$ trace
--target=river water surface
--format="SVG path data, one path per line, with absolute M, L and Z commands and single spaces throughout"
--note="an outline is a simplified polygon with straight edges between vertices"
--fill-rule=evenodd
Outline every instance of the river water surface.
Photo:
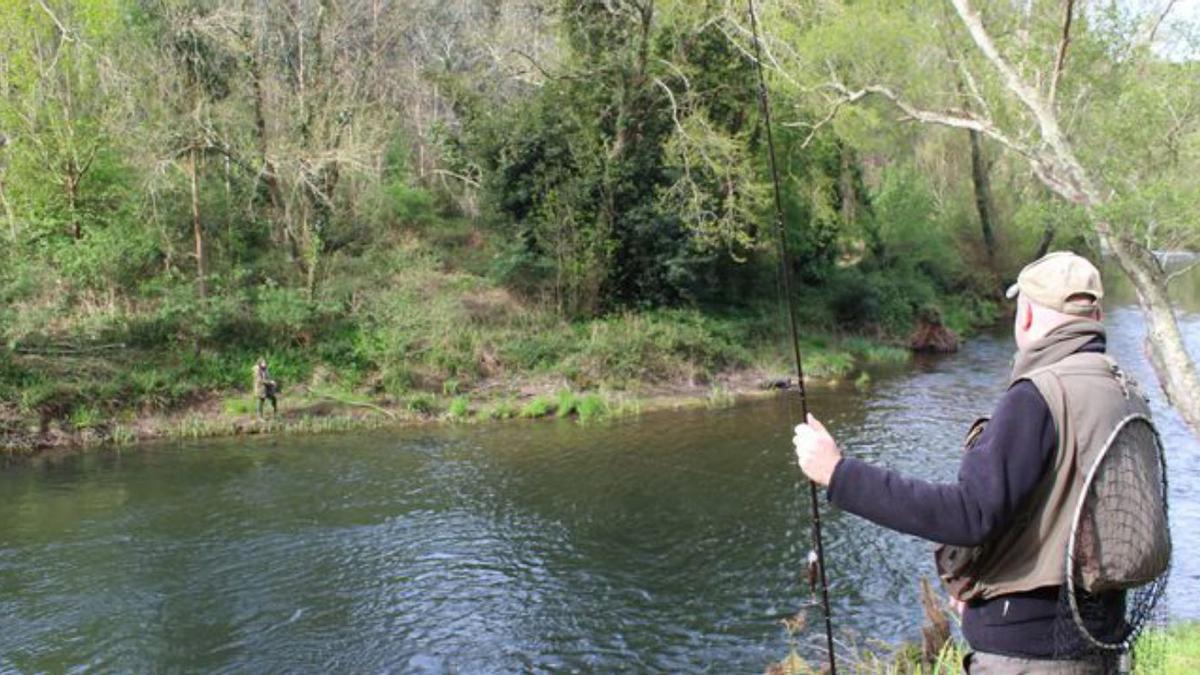
M 790 449 L 789 400 L 780 398 L 723 409 L 656 414 L 585 426 L 561 421 L 428 428 L 384 433 L 194 443 L 44 460 L 0 470 L 0 671 L 477 672 L 758 672 L 788 651 L 779 620 L 810 603 L 802 563 L 810 546 L 806 494 Z M 955 474 L 961 436 L 974 417 L 988 413 L 1002 390 L 1012 351 L 1006 334 L 972 339 L 960 353 L 879 374 L 865 393 L 849 388 L 811 392 L 811 403 L 849 453 L 934 479 L 949 480 Z M 917 578 L 931 573 L 930 545 L 826 509 L 826 545 L 836 626 L 841 642 L 868 645 L 918 638 Z M 1110 348 L 1147 387 L 1168 446 L 1175 561 L 1164 611 L 1174 618 L 1200 618 L 1200 446 L 1163 402 L 1141 353 L 1142 323 L 1136 309 L 1120 305 L 1109 316 Z M 1184 329 L 1192 351 L 1200 355 L 1200 292 L 1185 297 Z M 821 641 L 815 610 L 800 649 L 816 656 Z

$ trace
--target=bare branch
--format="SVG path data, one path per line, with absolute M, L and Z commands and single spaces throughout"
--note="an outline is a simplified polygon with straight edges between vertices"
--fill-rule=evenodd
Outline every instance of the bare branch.
M 984 27 L 979 13 L 972 8 L 969 0 L 950 0 L 977 46 L 1000 74 L 1010 92 L 1015 95 L 1036 120 L 1043 140 L 1053 151 L 1053 161 L 1034 162 L 1034 170 L 1048 186 L 1057 191 L 1060 186 L 1070 189 L 1060 194 L 1072 202 L 1094 205 L 1100 203 L 1101 199 L 1096 189 L 1084 172 L 1062 131 L 1052 109 L 1036 90 L 1026 83 L 999 51 L 995 43 Z M 1106 226 L 1098 223 L 1097 230 L 1102 236 L 1107 234 Z M 1052 177 L 1054 182 L 1046 182 Z
M 444 169 L 433 169 L 430 173 L 451 177 L 475 188 L 480 188 L 481 186 L 479 181 L 467 176 Z
M 1169 284 L 1177 278 L 1186 274 L 1196 268 L 1200 266 L 1200 256 L 1197 256 L 1197 258 L 1178 269 L 1170 273 L 1166 277 L 1166 283 Z
M 972 8 L 968 0 L 951 0 L 962 21 L 978 47 L 1001 75 L 1010 91 L 1020 99 L 1036 116 L 1039 111 L 1045 111 L 1044 103 L 1038 93 L 1025 82 L 1021 78 L 999 51 L 991 37 L 983 26 L 979 13 Z M 1039 117 L 1039 123 L 1043 122 Z
M 509 49 L 509 51 L 525 59 L 538 71 L 547 79 L 553 80 L 557 78 L 545 69 L 535 58 L 524 51 L 516 48 Z
M 832 83 L 827 86 L 840 92 L 843 96 L 836 105 L 838 107 L 856 102 L 870 95 L 876 95 L 888 100 L 912 120 L 923 123 L 977 131 L 995 140 L 1014 152 L 1032 161 L 1039 159 L 1035 151 L 1012 139 L 997 128 L 990 120 L 978 118 L 968 112 L 951 110 L 943 112 L 927 110 L 916 107 L 904 100 L 889 87 L 878 85 L 870 85 L 856 91 L 850 91 L 839 83 Z
M 1047 105 L 1053 109 L 1058 83 L 1061 77 L 1070 40 L 1070 32 L 1072 24 L 1074 4 L 1074 0 L 1065 0 L 1062 33 L 1056 58 L 1051 77 L 1047 95 Z
M 974 75 L 961 58 L 957 58 L 955 62 L 969 92 L 981 111 L 986 117 L 991 118 L 992 114 L 990 107 L 980 88 Z
M 68 42 L 73 42 L 74 40 L 70 32 L 53 11 L 45 4 L 44 0 L 38 0 L 38 4 L 45 14 L 49 17 L 59 30 L 63 39 Z
M 1158 30 L 1178 0 L 1168 0 L 1167 4 L 1156 20 L 1151 26 L 1142 42 L 1146 45 L 1151 45 L 1156 37 Z
M 753 37 L 750 31 L 731 18 L 727 18 L 726 20 L 718 23 L 719 29 L 729 42 L 733 45 L 752 63 L 757 64 L 760 60 L 728 31 L 726 26 L 733 26 L 745 39 L 753 41 Z M 761 35 L 759 41 L 764 56 L 763 65 L 773 70 L 791 84 L 799 86 L 799 84 L 780 63 L 774 55 L 766 35 Z

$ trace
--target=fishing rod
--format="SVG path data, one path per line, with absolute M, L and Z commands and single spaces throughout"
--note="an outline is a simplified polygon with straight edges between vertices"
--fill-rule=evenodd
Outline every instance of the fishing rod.
M 761 49 L 754 0 L 747 0 L 754 45 L 755 64 L 757 69 L 759 101 L 763 116 L 773 185 L 778 251 L 784 298 L 787 308 L 802 416 L 807 422 L 808 406 L 795 308 L 793 302 L 787 240 L 781 196 L 781 187 L 771 124 L 769 101 L 761 55 Z M 832 627 L 832 619 L 825 568 L 818 490 L 815 481 L 808 480 L 814 550 L 809 553 L 809 574 L 810 588 L 819 577 L 825 628 L 830 674 L 837 674 Z M 813 574 L 814 557 L 817 574 Z

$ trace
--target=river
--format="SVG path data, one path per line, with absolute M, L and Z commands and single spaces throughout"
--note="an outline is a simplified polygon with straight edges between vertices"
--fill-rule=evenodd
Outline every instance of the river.
M 664 413 L 589 425 L 560 421 L 453 426 L 330 436 L 188 443 L 38 460 L 0 471 L 0 671 L 413 672 L 758 672 L 788 651 L 779 620 L 809 602 L 801 564 L 809 548 L 806 492 L 791 455 L 788 402 L 783 397 L 722 409 Z M 866 392 L 847 387 L 812 392 L 812 405 L 849 453 L 942 481 L 954 477 L 962 433 L 976 416 L 987 413 L 1001 391 L 1011 355 L 1010 339 L 1002 331 L 971 340 L 960 353 L 877 374 Z M 929 545 L 826 509 L 827 557 L 838 639 L 865 647 L 919 637 L 918 577 L 932 574 Z M 1111 350 L 1148 388 L 1167 445 L 1175 558 L 1163 612 L 1171 618 L 1200 618 L 1200 446 L 1163 402 L 1141 352 L 1142 321 L 1135 308 L 1119 303 L 1108 317 Z M 1193 353 L 1200 354 L 1199 278 L 1181 290 L 1184 330 Z M 821 640 L 815 611 L 800 648 L 815 655 Z

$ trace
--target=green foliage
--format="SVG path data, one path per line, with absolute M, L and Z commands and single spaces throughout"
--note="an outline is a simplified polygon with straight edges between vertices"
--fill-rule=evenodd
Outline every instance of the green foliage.
M 880 364 L 901 364 L 908 363 L 911 359 L 912 355 L 909 350 L 894 346 L 881 344 L 859 337 L 851 337 L 843 340 L 839 345 L 844 349 L 850 352 L 864 363 L 873 365 Z
M 488 411 L 488 416 L 492 419 L 501 420 L 514 418 L 518 416 L 520 409 L 519 405 L 512 399 L 507 398 L 495 402 Z
M 0 147 L 0 344 L 0 397 L 31 419 L 89 423 L 122 410 L 176 410 L 211 402 L 232 415 L 249 410 L 250 364 L 265 354 L 285 393 L 327 387 L 356 402 L 387 400 L 426 416 L 448 400 L 451 419 L 469 414 L 465 397 L 526 376 L 540 383 L 562 377 L 577 391 L 631 392 L 648 382 L 707 387 L 724 371 L 783 363 L 787 353 L 779 314 L 770 175 L 752 64 L 716 2 L 661 1 L 648 19 L 588 2 L 545 14 L 532 37 L 547 45 L 534 86 L 495 71 L 493 60 L 470 56 L 434 67 L 410 59 L 359 60 L 360 7 L 322 15 L 327 31 L 266 5 L 257 21 L 230 27 L 224 3 L 140 4 L 117 0 L 52 4 L 73 40 L 35 3 L 0 5 L 0 34 L 8 48 L 0 72 L 0 130 L 10 142 Z M 911 67 L 891 82 L 917 94 L 942 92 L 914 48 L 937 36 L 927 8 L 875 1 L 789 14 L 786 3 L 763 9 L 767 31 L 816 65 L 770 76 L 790 268 L 803 331 L 833 336 L 813 351 L 811 374 L 844 378 L 855 364 L 901 361 L 905 353 L 839 337 L 901 338 L 922 312 L 935 311 L 960 332 L 991 318 L 993 283 L 974 267 L 969 174 L 952 159 L 963 147 L 947 136 L 891 126 L 885 107 L 847 105 L 827 126 L 802 81 L 827 74 L 828 62 L 862 77 Z M 1197 147 L 1186 134 L 1157 186 L 1127 185 L 1108 213 L 1114 220 L 1183 233 L 1195 186 L 1187 180 Z M 1031 247 L 1049 222 L 1066 238 L 1085 229 L 1080 212 L 1035 198 L 1003 162 L 997 170 L 1014 249 Z M 1156 123 L 1187 104 L 1188 69 L 1162 66 L 1144 86 L 1115 71 L 1127 94 L 1100 83 L 1129 109 L 1148 105 Z M 627 405 L 598 395 L 566 392 L 492 407 L 490 415 L 596 417 Z M 194 147 L 207 296 L 198 293 L 190 161 Z M 65 347 L 81 354 L 55 359 L 15 355 L 12 349 Z M 1116 135 L 1151 137 L 1118 118 L 1095 121 Z M 1087 64 L 1104 57 L 1086 30 L 1075 48 Z M 212 419 L 185 423 L 189 433 L 210 433 Z M 295 42 L 265 39 L 283 29 Z
M 1152 673 L 1166 675 L 1180 675 L 1197 672 L 1200 667 L 1200 626 L 1193 622 L 1181 622 L 1166 628 L 1149 630 L 1140 637 L 1133 650 L 1134 673 Z
M 239 396 L 235 397 L 226 398 L 223 403 L 223 409 L 225 413 L 232 415 L 241 416 L 253 414 L 256 412 L 256 401 L 253 397 L 247 396 Z
M 700 270 L 713 262 L 712 250 L 743 252 L 754 243 L 749 228 L 764 206 L 766 193 L 755 172 L 747 139 L 752 132 L 753 99 L 746 61 L 712 25 L 693 33 L 688 30 L 702 19 L 693 12 L 664 10 L 669 18 L 645 33 L 629 13 L 612 14 L 586 3 L 563 17 L 569 48 L 564 67 L 587 75 L 554 78 L 509 110 L 496 111 L 466 92 L 460 96 L 468 120 L 460 144 L 484 171 L 486 196 L 505 221 L 512 245 L 498 271 L 501 279 L 523 278 L 529 292 L 541 287 L 552 296 L 559 311 L 570 316 L 593 315 L 610 309 L 671 304 L 703 294 Z
M 70 414 L 69 421 L 73 428 L 79 430 L 91 429 L 99 425 L 102 421 L 104 417 L 103 413 L 93 406 L 81 405 L 74 408 Z
M 547 416 L 551 414 L 555 411 L 555 402 L 552 398 L 545 396 L 537 396 L 532 399 L 521 408 L 519 416 L 523 418 L 539 418 Z
M 726 387 L 719 385 L 713 385 L 710 389 L 706 403 L 708 407 L 713 409 L 731 407 L 736 401 L 736 396 Z
M 589 393 L 578 398 L 575 402 L 575 409 L 578 420 L 583 423 L 596 420 L 609 415 L 609 407 L 607 402 L 601 394 L 593 393 Z
M 864 371 L 860 373 L 854 382 L 855 387 L 860 390 L 864 390 L 869 389 L 872 381 L 870 374 Z
M 453 420 L 464 420 L 469 416 L 470 412 L 468 399 L 463 396 L 456 396 L 450 403 L 447 409 L 447 416 Z
M 851 372 L 855 365 L 854 357 L 850 353 L 835 351 L 816 351 L 809 354 L 804 363 L 806 379 L 810 377 L 822 379 L 837 379 L 845 376 Z
M 594 321 L 581 330 L 582 343 L 576 353 L 567 359 L 568 369 L 578 383 L 585 385 L 605 380 L 616 382 L 643 380 L 660 380 L 706 378 L 722 369 L 747 364 L 750 357 L 742 345 L 745 337 L 738 322 L 711 317 L 694 310 L 661 310 Z
M 409 395 L 405 401 L 405 407 L 408 411 L 423 415 L 430 415 L 434 413 L 437 407 L 437 400 L 433 395 L 423 392 L 420 392 Z
M 558 392 L 556 396 L 557 401 L 555 405 L 556 415 L 561 418 L 568 417 L 575 412 L 578 405 L 579 397 L 573 392 L 565 389 Z

